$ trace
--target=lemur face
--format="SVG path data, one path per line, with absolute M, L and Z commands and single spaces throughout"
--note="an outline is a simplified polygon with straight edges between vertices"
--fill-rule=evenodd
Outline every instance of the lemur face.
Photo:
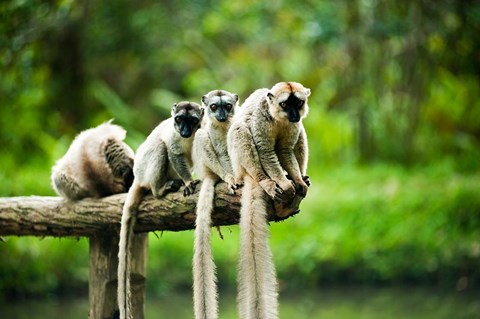
M 200 126 L 201 120 L 203 116 L 203 111 L 199 104 L 192 102 L 180 102 L 172 105 L 172 116 L 174 119 L 174 124 L 175 128 L 179 133 L 182 137 L 187 138 L 191 137 Z
M 288 119 L 289 122 L 295 123 L 300 121 L 308 112 L 308 106 L 307 101 L 310 94 L 310 89 L 304 87 L 300 83 L 292 82 L 282 82 L 276 84 L 269 92 L 267 95 L 268 102 L 269 100 L 270 111 L 273 117 L 280 120 L 283 119 Z
M 208 93 L 202 97 L 202 102 L 203 106 L 206 111 L 209 118 L 214 119 L 219 122 L 227 122 L 231 119 L 234 114 L 236 106 L 238 102 L 238 95 L 222 90 L 215 90 Z

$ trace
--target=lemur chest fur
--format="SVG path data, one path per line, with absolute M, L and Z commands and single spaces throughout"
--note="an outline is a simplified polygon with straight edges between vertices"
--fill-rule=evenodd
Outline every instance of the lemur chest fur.
M 300 127 L 298 123 L 292 123 L 287 121 L 279 120 L 275 120 L 266 122 L 259 123 L 257 133 L 253 134 L 253 138 L 256 145 L 260 145 L 265 144 L 274 146 L 276 148 L 280 147 L 283 148 L 293 148 L 298 141 L 300 132 Z
M 180 138 L 178 143 L 179 147 L 180 154 L 184 154 L 183 155 L 187 161 L 187 163 L 191 168 L 193 165 L 192 154 L 193 136 L 189 138 Z
M 224 154 L 227 154 L 227 134 L 226 130 L 218 129 L 209 129 L 208 131 L 207 129 L 208 135 L 208 137 L 213 148 L 217 157 L 222 158 L 220 157 L 225 157 Z
M 173 166 L 176 157 L 182 156 L 181 157 L 185 158 L 187 164 L 190 170 L 193 166 L 192 153 L 192 149 L 193 137 L 189 138 L 183 138 L 179 136 L 176 139 L 175 147 L 171 148 L 171 153 L 168 160 L 168 173 L 167 175 L 171 178 L 180 178 Z
M 226 129 L 209 129 L 208 132 L 209 140 L 216 155 L 222 166 L 227 168 L 231 166 L 229 158 L 226 154 L 228 154 L 227 140 L 227 134 Z

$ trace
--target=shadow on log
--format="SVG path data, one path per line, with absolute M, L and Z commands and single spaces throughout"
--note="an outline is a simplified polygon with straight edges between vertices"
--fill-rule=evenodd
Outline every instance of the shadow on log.
M 51 236 L 59 237 L 66 236 L 75 236 L 73 237 L 114 234 L 119 232 L 122 208 L 127 194 L 119 194 L 99 199 L 85 199 L 78 201 L 67 201 L 59 197 L 32 196 L 24 197 L 0 198 L 0 236 L 16 235 Z M 141 204 L 135 231 L 139 233 L 151 231 L 177 231 L 193 229 L 195 220 L 195 209 L 198 198 L 198 192 L 185 198 L 182 192 L 171 193 L 162 198 L 158 199 L 148 195 Z M 214 226 L 238 224 L 239 219 L 241 189 L 237 190 L 235 195 L 229 194 L 225 183 L 221 183 L 216 186 L 215 210 L 212 216 Z M 297 197 L 290 203 L 271 203 L 271 210 L 269 214 L 269 221 L 280 221 L 298 213 L 298 209 L 302 198 Z M 199 184 L 197 190 L 201 188 Z

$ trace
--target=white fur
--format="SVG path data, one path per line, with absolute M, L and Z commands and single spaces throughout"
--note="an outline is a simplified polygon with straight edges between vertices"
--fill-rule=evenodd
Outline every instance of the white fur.
M 193 299 L 194 303 L 195 318 L 212 319 L 218 318 L 218 296 L 216 280 L 216 268 L 213 260 L 210 237 L 211 233 L 211 216 L 214 206 L 214 198 L 215 180 L 209 177 L 203 180 L 197 205 L 197 212 L 195 234 L 193 266 L 194 295 Z
M 238 268 L 238 294 L 239 316 L 243 319 L 269 319 L 278 318 L 278 288 L 272 254 L 269 244 L 269 232 L 267 220 L 267 209 L 266 205 L 267 201 L 266 195 L 262 188 L 249 176 L 245 176 L 242 199 L 242 205 L 240 213 L 240 256 Z
M 143 198 L 141 190 L 135 182 L 134 183 L 128 193 L 123 209 L 121 224 L 119 248 L 118 283 L 118 299 L 120 315 L 120 318 L 133 319 L 131 299 L 131 280 L 130 276 L 131 272 L 131 246 L 134 226 L 136 222 L 136 218 L 138 207 Z

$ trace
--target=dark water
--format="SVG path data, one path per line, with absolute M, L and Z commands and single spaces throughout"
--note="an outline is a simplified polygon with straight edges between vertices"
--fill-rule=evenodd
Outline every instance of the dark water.
M 386 319 L 475 319 L 480 318 L 480 295 L 476 292 L 460 292 L 411 287 L 413 288 L 330 288 L 317 291 L 309 291 L 298 294 L 282 294 L 280 302 L 280 317 L 284 319 L 321 319 L 369 319 L 373 318 Z M 5 319 L 84 319 L 88 317 L 88 302 L 86 297 L 79 299 L 59 299 L 11 301 L 7 303 L 0 301 L 0 318 Z M 193 318 L 190 294 L 175 294 L 161 297 L 147 297 L 146 312 L 146 318 L 162 318 L 189 319 Z M 221 295 L 220 304 L 220 319 L 237 318 L 234 294 Z

